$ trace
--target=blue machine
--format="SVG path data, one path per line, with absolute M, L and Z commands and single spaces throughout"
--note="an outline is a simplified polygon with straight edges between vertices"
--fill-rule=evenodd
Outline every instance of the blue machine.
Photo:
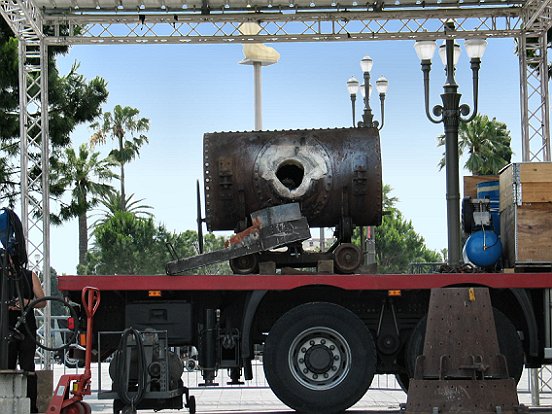
M 500 235 L 500 226 L 499 205 L 500 201 L 499 184 L 498 180 L 492 181 L 482 182 L 476 185 L 477 197 L 479 199 L 489 199 L 489 210 L 491 214 L 491 226 L 494 232 L 498 235 Z
M 499 262 L 502 255 L 502 245 L 500 240 L 499 193 L 499 185 L 498 181 L 482 182 L 477 185 L 477 199 L 467 198 L 463 199 L 463 228 L 465 233 L 469 235 L 465 243 L 463 251 L 465 261 L 482 268 L 489 268 L 495 266 Z
M 464 246 L 464 254 L 471 263 L 484 268 L 493 266 L 500 260 L 502 253 L 502 244 L 497 234 L 493 230 L 482 228 L 481 230 L 477 230 L 468 237 Z

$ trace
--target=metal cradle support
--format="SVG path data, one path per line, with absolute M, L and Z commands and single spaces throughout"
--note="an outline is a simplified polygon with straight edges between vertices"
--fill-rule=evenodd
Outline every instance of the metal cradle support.
M 406 413 L 450 413 L 454 412 L 473 413 L 517 413 L 525 407 L 519 405 L 514 378 L 509 378 L 505 356 L 500 354 L 490 297 L 487 288 L 446 288 L 432 290 L 430 300 L 423 355 L 417 358 L 414 378 L 410 382 L 406 406 Z

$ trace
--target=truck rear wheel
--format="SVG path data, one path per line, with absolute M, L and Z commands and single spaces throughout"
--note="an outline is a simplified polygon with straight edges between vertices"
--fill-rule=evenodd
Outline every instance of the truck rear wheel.
M 494 316 L 500 353 L 506 357 L 509 376 L 515 379 L 516 385 L 519 381 L 523 372 L 524 364 L 524 354 L 523 345 L 515 327 L 506 315 L 497 309 L 493 307 L 493 314 Z M 412 333 L 405 352 L 406 367 L 411 379 L 414 374 L 416 357 L 423 354 L 423 350 L 427 318 L 424 316 L 415 327 Z M 407 390 L 409 384 L 404 384 Z
M 366 326 L 354 313 L 338 305 L 327 303 L 311 303 L 297 306 L 279 318 L 270 331 L 264 349 L 264 369 L 267 381 L 275 394 L 283 403 L 300 412 L 323 414 L 342 412 L 357 402 L 365 393 L 371 384 L 376 368 L 376 352 L 373 338 Z

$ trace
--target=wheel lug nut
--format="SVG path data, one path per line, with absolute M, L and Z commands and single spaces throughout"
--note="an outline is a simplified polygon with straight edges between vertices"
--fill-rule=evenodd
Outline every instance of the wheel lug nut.
M 324 378 L 328 378 L 330 376 L 326 373 L 323 374 Z
M 321 339 L 320 343 L 323 345 L 327 342 L 326 341 L 325 339 Z
M 334 360 L 337 360 L 335 361 L 339 360 L 339 355 L 334 355 L 333 359 L 334 357 Z
M 304 364 L 304 359 L 302 358 L 301 358 L 297 361 L 302 364 L 303 362 Z
M 313 379 L 317 379 L 318 377 L 317 373 L 316 375 L 315 373 L 313 376 Z
M 309 372 L 307 368 L 304 368 L 303 371 L 304 374 L 307 374 Z
M 335 346 L 334 345 L 330 345 L 329 348 L 329 349 L 333 351 L 334 349 L 335 351 Z
M 301 347 L 301 352 L 304 353 L 306 352 L 306 348 L 304 346 L 302 349 Z
M 336 366 L 332 366 L 331 370 L 332 368 L 332 371 L 337 371 L 337 367 Z
M 314 346 L 315 345 L 315 341 L 314 340 L 310 340 L 309 344 L 312 346 Z

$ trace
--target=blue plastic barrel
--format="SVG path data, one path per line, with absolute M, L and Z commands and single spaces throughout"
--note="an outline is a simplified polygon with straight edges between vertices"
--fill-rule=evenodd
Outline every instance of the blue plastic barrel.
M 484 199 L 486 198 L 490 200 L 490 209 L 492 221 L 492 227 L 494 231 L 497 235 L 500 235 L 500 224 L 499 207 L 500 200 L 499 183 L 498 179 L 494 181 L 488 181 L 479 183 L 476 185 L 477 197 L 479 199 Z

